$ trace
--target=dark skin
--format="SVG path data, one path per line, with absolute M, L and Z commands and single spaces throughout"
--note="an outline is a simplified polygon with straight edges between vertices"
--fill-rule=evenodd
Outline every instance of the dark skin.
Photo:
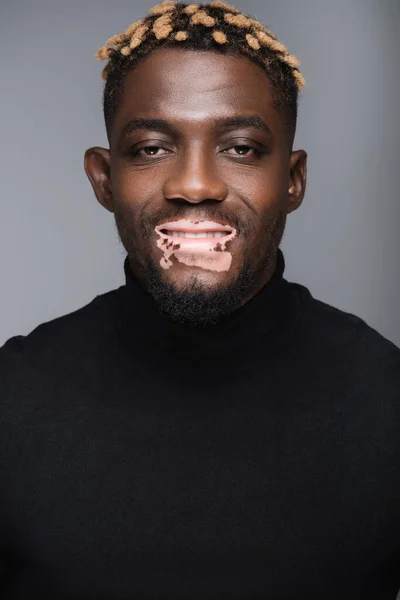
M 128 76 L 122 99 L 109 133 L 110 149 L 94 147 L 85 152 L 84 167 L 99 203 L 114 215 L 121 240 L 128 254 L 133 273 L 146 289 L 146 269 L 150 260 L 161 282 L 182 293 L 194 282 L 204 290 L 223 289 L 235 280 L 245 264 L 253 275 L 239 305 L 243 304 L 256 294 L 271 278 L 276 266 L 276 252 L 283 235 L 287 215 L 299 207 L 303 199 L 306 185 L 307 155 L 303 150 L 293 151 L 284 116 L 273 105 L 270 80 L 260 67 L 245 57 L 236 57 L 215 52 L 200 52 L 171 48 L 159 48 L 146 57 Z M 230 271 L 219 272 L 182 264 L 172 257 L 173 266 L 165 270 L 159 265 L 163 254 L 156 244 L 158 237 L 154 231 L 156 224 L 179 219 L 212 220 L 233 225 L 239 233 L 226 249 L 233 255 Z M 135 129 L 126 135 L 123 128 L 134 118 L 165 120 L 167 129 L 158 125 L 151 129 Z M 256 116 L 256 124 L 228 124 L 226 118 Z

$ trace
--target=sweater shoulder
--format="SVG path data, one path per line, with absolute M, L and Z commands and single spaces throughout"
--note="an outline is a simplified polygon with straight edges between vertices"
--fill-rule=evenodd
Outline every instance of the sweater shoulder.
M 20 372 L 26 367 L 43 364 L 48 368 L 57 357 L 62 357 L 66 359 L 72 354 L 76 354 L 85 345 L 96 342 L 104 331 L 104 328 L 111 325 L 111 319 L 107 319 L 117 289 L 106 293 L 97 296 L 87 304 L 71 312 L 42 323 L 38 325 L 29 333 L 25 335 L 16 334 L 8 339 L 0 349 L 0 380 L 5 378 L 9 379 L 14 371 Z
M 392 370 L 400 375 L 400 348 L 386 338 L 362 318 L 353 313 L 342 310 L 328 303 L 313 297 L 308 291 L 308 302 L 304 303 L 300 329 L 300 333 L 307 348 L 321 356 L 325 353 L 330 359 L 350 363 L 357 363 L 365 369 L 381 369 L 385 371 Z M 293 284 L 299 288 L 307 289 L 298 284 Z

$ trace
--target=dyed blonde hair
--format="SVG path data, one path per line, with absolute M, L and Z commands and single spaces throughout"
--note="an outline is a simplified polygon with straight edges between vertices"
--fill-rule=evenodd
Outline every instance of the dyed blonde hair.
M 306 83 L 299 69 L 300 63 L 296 56 L 292 55 L 270 30 L 257 20 L 242 13 L 234 7 L 220 0 L 215 0 L 207 4 L 187 4 L 165 0 L 159 4 L 151 8 L 147 16 L 132 23 L 125 31 L 110 38 L 99 49 L 96 55 L 97 59 L 108 61 L 102 72 L 102 77 L 106 82 L 104 92 L 104 112 L 106 123 L 108 129 L 117 105 L 123 82 L 127 74 L 139 60 L 155 49 L 162 46 L 186 48 L 192 50 L 216 50 L 220 52 L 246 56 L 265 70 L 272 84 L 274 99 L 278 107 L 287 109 L 294 127 L 297 115 L 297 96 Z

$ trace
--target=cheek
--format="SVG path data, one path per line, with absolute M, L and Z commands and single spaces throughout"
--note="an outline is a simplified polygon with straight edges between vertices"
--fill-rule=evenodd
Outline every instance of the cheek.
M 116 168 L 112 174 L 111 178 L 113 195 L 117 204 L 126 210 L 130 209 L 135 210 L 139 210 L 145 204 L 149 202 L 153 199 L 160 196 L 160 183 L 157 178 L 146 169 L 140 170 L 135 170 L 127 168 Z
M 278 209 L 283 207 L 287 199 L 287 191 L 288 182 L 285 170 L 281 166 L 270 163 L 256 170 L 251 170 L 241 169 L 232 175 L 230 179 L 230 186 L 234 195 L 251 207 L 256 214 L 260 216 L 266 212 L 273 212 Z

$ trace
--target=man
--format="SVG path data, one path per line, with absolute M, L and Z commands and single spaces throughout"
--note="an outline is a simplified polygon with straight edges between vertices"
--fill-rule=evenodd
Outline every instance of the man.
M 298 93 L 304 84 L 297 59 L 262 25 L 219 0 L 208 5 L 163 3 L 100 49 L 98 58 L 110 59 L 105 69 L 104 109 L 110 148 L 90 148 L 85 155 L 85 168 L 99 203 L 112 213 L 126 253 L 124 287 L 96 297 L 89 305 L 8 340 L 0 351 L 1 443 L 1 598 L 130 599 L 134 598 L 215 599 L 394 599 L 400 586 L 399 470 L 400 350 L 360 319 L 314 299 L 307 287 L 284 280 L 284 257 L 279 247 L 288 214 L 300 207 L 306 188 L 306 152 L 293 149 Z

